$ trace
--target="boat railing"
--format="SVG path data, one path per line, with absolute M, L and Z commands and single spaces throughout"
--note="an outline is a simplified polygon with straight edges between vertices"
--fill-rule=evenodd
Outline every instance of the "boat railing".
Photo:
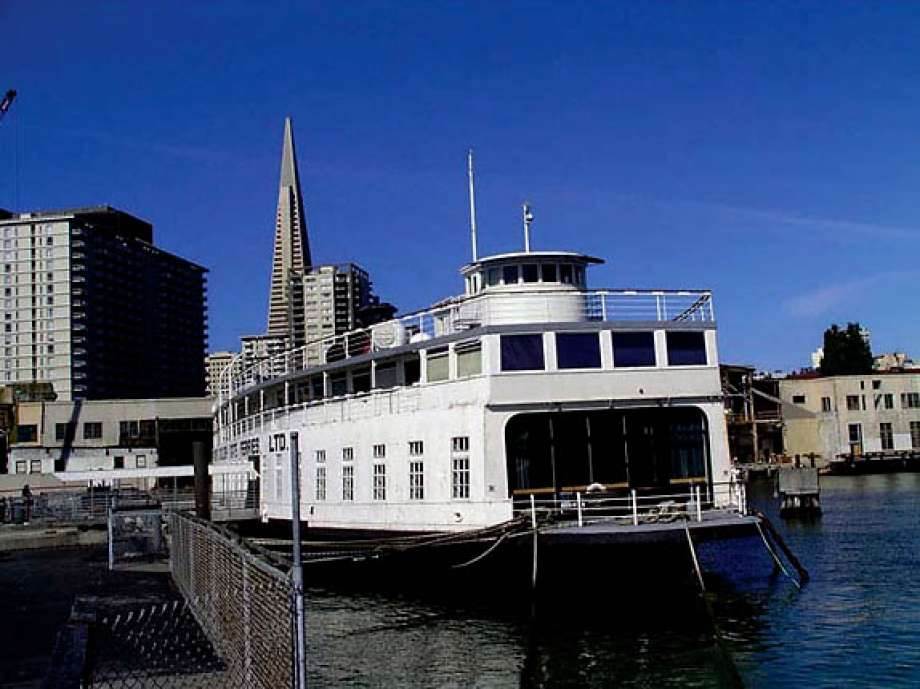
M 513 509 L 515 516 L 529 515 L 535 525 L 550 522 L 582 527 L 598 523 L 634 526 L 688 521 L 701 522 L 713 514 L 735 513 L 741 515 L 749 513 L 744 482 L 699 483 L 690 485 L 687 490 L 677 493 L 641 493 L 633 488 L 626 494 L 589 491 L 557 492 L 552 498 L 533 495 L 515 495 Z
M 287 348 L 278 343 L 281 353 L 260 355 L 241 353 L 219 374 L 218 395 L 222 402 L 248 389 L 272 380 L 317 366 L 329 364 L 404 345 L 457 334 L 492 323 L 580 321 L 714 322 L 714 313 L 711 292 L 703 290 L 649 290 L 627 289 L 570 290 L 520 290 L 492 294 L 487 290 L 474 295 L 446 300 L 432 308 L 412 313 L 365 328 L 319 338 L 299 347 Z

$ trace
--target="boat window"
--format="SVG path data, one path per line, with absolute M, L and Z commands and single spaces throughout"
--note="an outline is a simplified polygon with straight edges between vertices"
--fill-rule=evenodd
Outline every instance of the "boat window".
M 389 388 L 396 387 L 397 383 L 396 366 L 396 362 L 389 362 L 387 363 L 377 363 L 375 373 L 375 388 Z
M 572 266 L 569 264 L 560 264 L 560 282 L 563 284 L 571 284 L 573 277 Z
M 347 382 L 345 373 L 341 373 L 330 377 L 329 381 L 330 383 L 330 390 L 331 396 L 339 396 L 347 394 Z
M 476 293 L 480 291 L 481 279 L 481 273 L 474 273 L 471 277 L 471 292 Z
M 650 332 L 612 332 L 613 346 L 613 358 L 615 367 L 636 367 L 655 366 L 656 362 L 654 342 L 654 334 Z
M 457 363 L 457 377 L 466 377 L 480 374 L 482 369 L 481 360 L 481 342 L 478 340 L 472 341 L 460 342 L 455 345 L 455 351 Z
M 443 347 L 435 350 L 429 350 L 426 354 L 426 370 L 428 382 L 437 382 L 449 379 L 449 353 L 447 347 Z
M 518 280 L 518 265 L 508 265 L 503 267 L 502 271 L 503 275 L 503 281 L 505 285 L 517 284 Z
M 553 283 L 557 282 L 557 268 L 556 264 L 548 264 L 542 264 L 542 281 L 546 283 Z
M 490 286 L 494 286 L 500 284 L 500 273 L 497 268 L 489 269 L 486 275 L 487 285 Z
M 506 425 L 505 440 L 509 496 L 528 501 L 529 493 L 574 493 L 593 483 L 600 483 L 609 491 L 624 491 L 629 488 L 672 488 L 691 480 L 705 480 L 709 460 L 707 423 L 702 411 L 694 408 L 667 408 L 659 409 L 584 411 L 526 413 L 513 416 Z
M 585 282 L 585 272 L 583 266 L 576 266 L 574 269 L 574 283 L 579 286 L 584 286 Z
M 369 392 L 371 388 L 371 381 L 370 368 L 366 367 L 353 371 L 352 376 L 352 388 L 353 392 L 358 393 Z
M 705 336 L 703 332 L 688 332 L 678 331 L 666 333 L 668 360 L 668 364 L 672 366 L 681 365 L 707 365 L 705 341 Z
M 601 361 L 599 335 L 595 332 L 588 333 L 556 333 L 557 366 L 561 369 L 572 369 L 601 368 Z
M 310 395 L 312 400 L 321 400 L 324 396 L 324 381 L 322 375 L 311 376 L 310 383 L 311 392 Z
M 421 368 L 419 354 L 414 354 L 409 356 L 404 362 L 404 373 L 405 385 L 410 386 L 419 383 Z
M 535 283 L 539 281 L 539 268 L 537 264 L 524 264 L 522 267 L 523 282 L 528 283 Z
M 523 335 L 501 335 L 501 367 L 503 371 L 544 370 L 543 337 L 539 334 L 525 334 Z

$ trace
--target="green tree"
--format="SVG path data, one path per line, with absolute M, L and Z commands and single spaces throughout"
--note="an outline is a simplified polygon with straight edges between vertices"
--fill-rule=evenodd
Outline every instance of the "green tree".
M 846 375 L 871 373 L 873 366 L 873 358 L 869 343 L 863 336 L 862 329 L 858 323 L 848 323 L 846 329 L 842 329 L 835 323 L 824 332 L 823 356 L 820 366 L 821 375 Z

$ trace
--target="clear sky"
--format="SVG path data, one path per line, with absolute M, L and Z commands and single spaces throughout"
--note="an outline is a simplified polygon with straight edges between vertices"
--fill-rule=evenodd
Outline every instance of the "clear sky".
M 723 360 L 779 369 L 806 365 L 827 324 L 857 319 L 872 330 L 875 351 L 905 350 L 920 358 L 920 141 L 920 3 L 623 2 L 327 2 L 0 0 L 0 91 L 16 87 L 20 96 L 0 130 L 0 207 L 22 210 L 110 204 L 153 222 L 158 245 L 210 268 L 210 348 L 235 348 L 239 335 L 264 332 L 283 119 L 293 117 L 314 261 L 356 261 L 369 269 L 381 296 L 408 311 L 462 290 L 456 270 L 469 256 L 465 151 L 476 149 L 481 252 L 517 249 L 521 243 L 519 203 L 527 198 L 535 205 L 534 247 L 581 250 L 608 259 L 591 277 L 593 285 L 612 287 L 708 287 L 714 289 Z

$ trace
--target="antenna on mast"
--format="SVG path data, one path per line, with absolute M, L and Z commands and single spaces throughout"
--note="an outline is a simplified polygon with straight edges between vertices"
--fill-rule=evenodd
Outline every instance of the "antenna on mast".
M 524 249 L 526 253 L 530 253 L 531 249 L 530 244 L 530 227 L 534 218 L 531 205 L 526 200 L 522 205 L 524 233 Z
M 473 151 L 470 147 L 468 151 L 468 169 L 469 191 L 470 217 L 470 226 L 472 250 L 472 258 L 473 262 L 478 261 L 477 234 L 475 201 L 474 182 L 473 159 Z

